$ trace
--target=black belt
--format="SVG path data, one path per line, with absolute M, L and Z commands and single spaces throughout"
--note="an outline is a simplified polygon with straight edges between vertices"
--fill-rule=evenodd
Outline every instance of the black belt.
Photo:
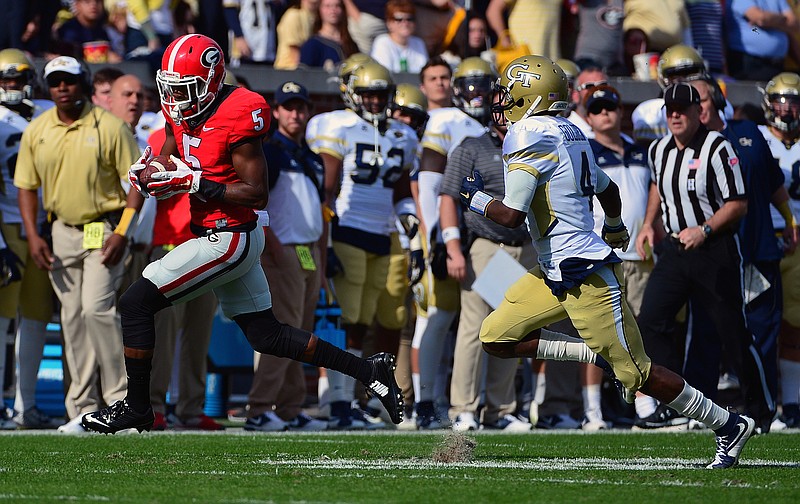
M 62 221 L 65 226 L 81 231 L 83 231 L 85 225 L 94 222 L 98 222 L 105 221 L 110 223 L 114 228 L 118 225 L 122 216 L 123 210 L 121 209 L 102 214 L 95 219 L 83 224 L 69 224 Z M 47 216 L 50 223 L 51 223 L 59 219 L 55 213 L 51 213 Z
M 495 239 L 478 236 L 478 238 L 484 239 L 491 242 L 505 246 L 512 247 L 521 247 L 525 245 L 528 241 L 527 239 L 513 240 L 507 240 Z
M 210 228 L 190 223 L 190 231 L 197 236 L 202 237 L 221 232 L 249 232 L 253 230 L 257 227 L 257 219 L 246 223 L 234 226 L 224 226 L 216 228 Z

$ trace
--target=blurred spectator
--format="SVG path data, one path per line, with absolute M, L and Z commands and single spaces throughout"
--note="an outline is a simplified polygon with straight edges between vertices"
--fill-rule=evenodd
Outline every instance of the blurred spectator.
M 466 19 L 466 11 L 461 5 L 462 1 L 444 0 L 413 0 L 416 8 L 417 18 L 424 21 L 417 23 L 415 34 L 425 42 L 428 54 L 435 55 L 442 53 L 457 36 L 466 40 L 466 27 L 464 23 Z M 463 46 L 464 41 L 458 41 Z M 464 30 L 459 29 L 464 25 Z
M 0 48 L 15 48 L 22 49 L 36 55 L 41 55 L 50 50 L 53 34 L 51 28 L 61 5 L 60 0 L 31 0 L 27 1 L 15 0 L 0 0 L 0 10 L 3 14 L 0 18 Z
M 294 70 L 300 62 L 300 49 L 303 43 L 309 39 L 314 32 L 314 25 L 320 0 L 295 0 L 283 15 L 277 25 L 277 47 L 274 68 L 281 70 Z
M 108 19 L 106 28 L 106 32 L 108 36 L 111 51 L 119 55 L 125 55 L 125 38 L 127 30 L 127 8 L 124 2 L 117 2 L 108 8 Z
M 348 28 L 353 37 L 353 39 L 358 48 L 358 52 L 366 54 L 370 54 L 374 39 L 379 35 L 387 33 L 387 27 L 384 19 L 386 0 L 344 0 L 345 7 L 348 20 Z
M 691 38 L 692 44 L 698 51 L 707 63 L 709 71 L 714 74 L 722 74 L 727 73 L 725 58 L 725 35 L 723 31 L 724 16 L 723 11 L 723 2 L 719 0 L 685 0 L 687 14 L 690 20 Z
M 795 34 L 800 28 L 800 23 L 786 0 L 726 0 L 726 26 L 728 50 L 728 67 L 731 77 L 741 80 L 767 81 L 783 70 L 784 59 L 789 52 L 789 34 Z
M 110 110 L 110 95 L 113 82 L 124 74 L 122 71 L 114 67 L 104 67 L 95 72 L 92 78 L 92 91 L 91 98 L 93 104 L 106 110 Z
M 474 14 L 469 14 L 467 24 L 467 35 L 463 43 L 458 37 L 454 37 L 451 43 L 441 55 L 450 65 L 454 69 L 462 60 L 469 57 L 479 56 L 495 65 L 494 56 L 491 50 L 491 43 L 488 31 L 488 25 L 485 18 Z
M 625 61 L 630 75 L 634 72 L 633 55 L 649 52 L 661 53 L 669 47 L 683 42 L 683 31 L 689 27 L 689 21 L 683 0 L 626 0 L 624 4 L 624 20 L 623 24 Z
M 127 29 L 125 33 L 125 60 L 146 61 L 154 74 L 160 67 L 164 49 L 174 38 L 173 2 L 169 0 L 127 0 Z
M 85 59 L 88 63 L 116 63 L 122 60 L 121 55 L 112 51 L 110 45 L 110 39 L 105 27 L 105 12 L 102 0 L 74 0 L 72 4 L 73 18 L 63 23 L 57 30 L 58 43 L 57 48 L 58 53 Z
M 568 120 L 580 128 L 587 137 L 591 139 L 594 135 L 591 127 L 586 120 L 587 116 L 587 112 L 584 104 L 586 98 L 595 87 L 608 84 L 608 77 L 599 67 L 591 66 L 581 70 L 576 79 L 574 89 L 571 96 L 571 100 L 575 108 L 568 117 Z
M 320 243 L 323 233 L 322 188 L 324 172 L 322 158 L 310 150 L 305 140 L 306 123 L 311 114 L 311 102 L 306 88 L 292 80 L 279 85 L 276 93 L 273 117 L 279 128 L 263 146 L 270 170 L 269 179 L 270 198 L 266 209 L 270 215 L 270 226 L 265 228 L 266 244 L 261 258 L 273 296 L 273 311 L 282 322 L 309 330 L 313 329 L 315 311 L 320 292 L 322 267 L 322 252 L 328 243 Z M 301 362 L 256 352 L 254 380 L 248 396 L 248 419 L 243 429 L 254 431 L 278 431 L 288 429 L 309 431 L 327 429 L 327 423 L 310 417 L 301 410 L 306 396 L 305 373 Z
M 121 181 L 138 155 L 135 139 L 126 125 L 114 116 L 88 102 L 91 87 L 88 69 L 74 58 L 61 56 L 45 65 L 44 76 L 56 106 L 35 119 L 23 134 L 13 183 L 19 188 L 20 208 L 31 254 L 38 267 L 50 271 L 51 282 L 61 303 L 61 322 L 64 341 L 64 353 L 71 381 L 65 400 L 68 415 L 72 420 L 58 429 L 63 432 L 74 433 L 85 431 L 80 422 L 83 413 L 124 398 L 126 387 L 120 322 L 116 310 L 116 291 L 122 277 L 131 221 L 141 203 L 141 196 L 134 190 L 126 197 Z M 35 217 L 38 210 L 37 191 L 41 186 L 43 190 L 43 208 L 53 217 L 52 248 L 42 236 Z M 94 379 L 99 369 L 101 389 Z M 86 180 L 95 180 L 94 185 L 87 185 Z
M 277 44 L 276 27 L 282 13 L 284 5 L 282 0 L 260 0 L 256 1 L 248 0 L 227 0 L 225 6 L 225 12 L 234 35 L 234 43 L 231 58 L 237 58 L 248 62 L 270 64 L 275 61 Z
M 351 37 L 347 27 L 347 19 L 343 5 L 342 0 L 321 0 L 318 7 L 318 11 L 314 26 L 314 35 L 300 47 L 300 63 L 308 67 L 321 67 L 329 71 L 333 71 L 335 65 L 358 50 Z
M 420 38 L 413 35 L 416 22 L 416 13 L 413 3 L 409 0 L 389 0 L 386 5 L 386 23 L 389 33 L 380 35 L 375 38 L 370 56 L 394 73 L 403 72 L 410 72 L 415 73 L 419 72 L 428 60 L 428 56 L 424 42 Z
M 562 8 L 563 0 L 519 0 L 515 2 L 511 0 L 491 0 L 486 11 L 486 17 L 490 26 L 498 36 L 498 47 L 509 48 L 517 44 L 526 44 L 531 54 L 543 55 L 553 60 L 560 58 L 561 53 L 559 40 Z M 531 20 L 535 20 L 537 26 L 542 29 L 532 29 Z M 507 26 L 504 16 L 509 9 Z
M 623 0 L 584 0 L 578 4 L 579 28 L 576 44 L 574 60 L 579 67 L 598 66 L 604 69 L 610 75 L 628 75 L 623 56 L 623 21 L 624 17 Z

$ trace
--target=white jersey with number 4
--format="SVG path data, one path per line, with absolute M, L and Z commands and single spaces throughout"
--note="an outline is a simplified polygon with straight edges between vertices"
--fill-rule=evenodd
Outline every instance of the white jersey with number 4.
M 772 154 L 778 161 L 785 178 L 784 184 L 788 191 L 790 199 L 789 201 L 792 212 L 795 216 L 800 216 L 800 141 L 796 141 L 791 147 L 787 148 L 780 139 L 774 135 L 768 126 L 760 125 L 759 127 L 770 148 Z M 774 206 L 770 206 L 773 224 L 776 229 L 783 229 L 785 226 L 785 220 L 775 208 Z
M 591 147 L 582 131 L 563 117 L 535 116 L 513 124 L 508 130 L 503 145 L 504 166 L 506 170 L 506 189 L 503 203 L 508 207 L 527 213 L 528 228 L 539 254 L 539 262 L 543 272 L 552 281 L 562 281 L 560 263 L 567 258 L 580 258 L 592 260 L 605 259 L 612 250 L 594 231 L 594 220 L 590 203 L 595 192 L 600 192 L 608 186 L 608 178 L 596 165 Z
M 310 120 L 306 133 L 307 142 L 312 150 L 320 154 L 328 154 L 342 161 L 342 177 L 340 191 L 335 203 L 335 212 L 339 220 L 339 225 L 381 235 L 388 235 L 395 230 L 393 200 L 394 185 L 405 171 L 410 171 L 413 165 L 418 142 L 415 130 L 403 123 L 390 119 L 385 132 L 381 134 L 377 128 L 350 110 L 341 110 L 317 115 Z

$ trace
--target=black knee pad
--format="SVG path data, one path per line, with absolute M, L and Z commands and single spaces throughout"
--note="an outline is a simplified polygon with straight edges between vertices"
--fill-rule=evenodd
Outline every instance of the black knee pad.
M 155 339 L 154 314 L 163 309 L 172 305 L 150 280 L 144 278 L 140 278 L 128 288 L 119 300 L 118 309 L 121 319 L 123 334 L 123 344 L 127 347 L 141 349 L 154 349 Z
M 312 333 L 282 323 L 276 320 L 271 308 L 263 311 L 236 316 L 234 320 L 241 328 L 254 350 L 260 353 L 300 360 L 306 350 Z

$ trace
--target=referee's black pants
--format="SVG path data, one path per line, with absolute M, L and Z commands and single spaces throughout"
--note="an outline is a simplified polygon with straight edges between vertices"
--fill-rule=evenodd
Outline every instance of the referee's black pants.
M 744 312 L 741 258 L 736 237 L 727 234 L 713 236 L 698 249 L 684 250 L 678 240 L 669 236 L 656 245 L 657 262 L 646 287 L 638 322 L 646 350 L 652 361 L 680 373 L 683 348 L 674 344 L 675 317 L 690 298 L 709 315 L 717 330 L 723 352 L 739 377 L 746 413 L 754 418 L 758 426 L 768 428 L 774 414 L 774 402 L 765 382 L 762 358 L 747 325 Z

